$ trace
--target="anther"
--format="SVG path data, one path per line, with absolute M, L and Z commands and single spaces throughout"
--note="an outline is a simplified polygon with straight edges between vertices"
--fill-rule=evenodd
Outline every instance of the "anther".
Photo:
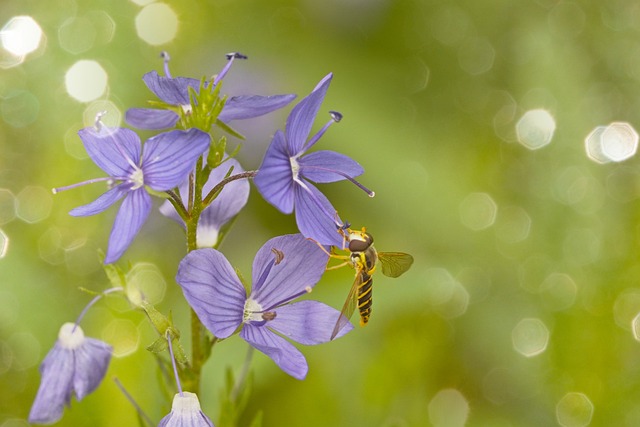
M 336 111 L 329 111 L 329 113 L 334 122 L 339 122 L 342 120 L 343 116 L 342 114 Z
M 273 265 L 278 265 L 284 258 L 284 253 L 281 251 L 275 248 L 270 249 L 275 256 L 275 264 Z
M 231 60 L 232 58 L 239 59 L 247 59 L 249 58 L 245 55 L 238 52 L 230 52 L 232 53 L 228 53 L 224 56 L 226 56 L 227 60 Z
M 160 56 L 163 60 L 163 64 L 164 68 L 165 76 L 169 78 L 172 78 L 171 74 L 169 70 L 169 65 L 168 65 L 171 58 L 170 57 L 169 53 L 166 51 L 161 51 Z
M 270 321 L 274 320 L 277 316 L 277 313 L 274 311 L 268 311 L 270 312 L 266 312 L 262 313 L 262 319 L 266 321 Z
M 101 120 L 103 116 L 107 115 L 107 111 L 105 110 L 97 113 L 95 117 L 94 126 L 96 130 L 96 131 L 100 132 L 103 126 L 103 124 Z

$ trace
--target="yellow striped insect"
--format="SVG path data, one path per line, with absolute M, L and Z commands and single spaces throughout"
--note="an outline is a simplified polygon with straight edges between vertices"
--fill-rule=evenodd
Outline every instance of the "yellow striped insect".
M 327 269 L 339 268 L 345 265 L 350 265 L 356 270 L 355 279 L 331 335 L 331 341 L 348 322 L 357 306 L 360 314 L 360 325 L 365 326 L 368 322 L 371 315 L 372 305 L 372 276 L 376 269 L 376 265 L 379 260 L 383 271 L 381 272 L 386 276 L 394 278 L 400 276 L 410 268 L 413 262 L 413 257 L 407 253 L 399 252 L 377 252 L 373 245 L 373 236 L 363 227 L 361 231 L 355 231 L 345 227 L 339 230 L 348 245 L 349 255 L 343 255 L 329 254 L 333 258 L 347 260 L 343 263 Z

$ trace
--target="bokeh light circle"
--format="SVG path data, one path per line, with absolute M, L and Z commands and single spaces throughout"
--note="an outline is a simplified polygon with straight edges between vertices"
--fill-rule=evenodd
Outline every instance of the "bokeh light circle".
M 534 109 L 526 112 L 516 124 L 516 131 L 518 142 L 527 148 L 533 150 L 539 149 L 547 145 L 551 142 L 553 136 L 556 128 L 555 118 L 545 109 Z
M 79 60 L 69 68 L 65 76 L 65 84 L 68 94 L 75 99 L 81 102 L 90 102 L 102 96 L 107 91 L 108 78 L 108 74 L 98 62 L 91 60 Z
M 135 25 L 138 36 L 147 43 L 153 46 L 161 45 L 172 41 L 176 36 L 179 22 L 176 14 L 170 6 L 164 3 L 157 2 L 147 5 L 137 15 L 135 21 Z
M 24 56 L 38 49 L 42 39 L 43 33 L 39 24 L 31 16 L 15 16 L 0 30 L 0 38 L 4 49 L 17 56 Z
M 558 423 L 564 427 L 585 427 L 589 425 L 593 416 L 594 409 L 594 405 L 585 394 L 577 392 L 569 392 L 561 398 L 556 407 L 556 415 Z
M 469 403 L 463 394 L 459 391 L 455 389 L 445 389 L 438 392 L 431 400 L 428 406 L 429 419 L 434 427 L 461 427 L 465 425 L 469 414 Z
M 534 318 L 524 318 L 516 325 L 512 331 L 512 343 L 515 351 L 526 357 L 531 357 L 536 356 L 542 353 L 546 350 L 548 343 L 550 334 L 545 324 L 540 319 Z

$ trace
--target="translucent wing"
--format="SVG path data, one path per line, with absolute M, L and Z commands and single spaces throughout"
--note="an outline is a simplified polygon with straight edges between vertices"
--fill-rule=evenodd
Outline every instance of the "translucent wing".
M 331 338 L 329 339 L 333 340 L 342 328 L 346 325 L 353 314 L 357 305 L 357 290 L 362 281 L 361 269 L 359 269 L 356 274 L 356 277 L 341 311 L 340 315 L 332 332 Z
M 378 252 L 378 258 L 382 266 L 382 271 L 385 276 L 394 278 L 398 277 L 409 270 L 414 260 L 412 256 L 406 253 L 398 252 Z

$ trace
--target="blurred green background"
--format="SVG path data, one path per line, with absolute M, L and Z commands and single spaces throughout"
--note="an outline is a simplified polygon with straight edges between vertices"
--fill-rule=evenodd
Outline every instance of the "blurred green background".
M 367 171 L 360 180 L 377 193 L 373 199 L 344 182 L 322 187 L 342 216 L 356 227 L 365 226 L 375 237 L 377 250 L 410 252 L 417 260 L 412 269 L 398 280 L 375 275 L 374 309 L 370 324 L 331 344 L 302 348 L 311 368 L 305 381 L 291 379 L 260 353 L 251 364 L 256 385 L 243 424 L 263 409 L 265 426 L 534 426 L 640 426 L 640 326 L 633 322 L 640 310 L 638 201 L 640 186 L 633 131 L 640 114 L 640 4 L 631 0 L 578 2 L 564 1 L 329 0 L 211 1 L 2 0 L 0 16 L 0 212 L 0 427 L 23 426 L 40 380 L 38 365 L 54 343 L 60 324 L 73 320 L 91 297 L 77 288 L 100 291 L 109 285 L 95 254 L 105 246 L 117 208 L 93 217 L 72 218 L 67 211 L 94 199 L 105 188 L 98 184 L 52 196 L 50 189 L 104 175 L 85 155 L 76 131 L 92 123 L 96 111 L 107 110 L 106 124 L 117 124 L 127 107 L 142 107 L 152 96 L 140 79 L 147 70 L 161 70 L 160 50 L 170 51 L 173 76 L 207 77 L 222 69 L 225 52 L 240 51 L 250 60 L 234 64 L 222 91 L 231 94 L 308 93 L 330 70 L 335 76 L 321 110 L 342 111 L 345 119 L 326 134 L 316 149 L 334 149 L 357 159 Z M 101 388 L 66 411 L 59 426 L 136 426 L 135 411 L 113 382 L 116 376 L 156 422 L 168 411 L 157 388 L 155 360 L 143 349 L 156 338 L 143 314 L 110 297 L 92 310 L 82 324 L 86 334 L 114 344 L 116 354 Z M 153 288 L 160 309 L 171 312 L 187 337 L 188 310 L 173 276 L 186 249 L 181 229 L 158 213 L 151 218 L 119 264 L 133 263 L 137 278 Z M 295 231 L 294 217 L 282 216 L 254 191 L 221 248 L 247 278 L 255 251 L 270 237 Z M 205 412 L 216 422 L 225 368 L 240 371 L 247 345 L 236 336 L 216 346 L 206 369 L 200 400 Z M 289 108 L 235 126 L 247 136 L 239 158 L 246 168 L 257 168 L 272 134 L 284 125 Z M 312 297 L 340 308 L 353 279 L 352 270 L 328 271 Z M 584 141 L 594 131 L 589 154 Z M 317 129 L 329 118 L 319 115 Z M 21 57 L 19 48 L 34 50 Z

